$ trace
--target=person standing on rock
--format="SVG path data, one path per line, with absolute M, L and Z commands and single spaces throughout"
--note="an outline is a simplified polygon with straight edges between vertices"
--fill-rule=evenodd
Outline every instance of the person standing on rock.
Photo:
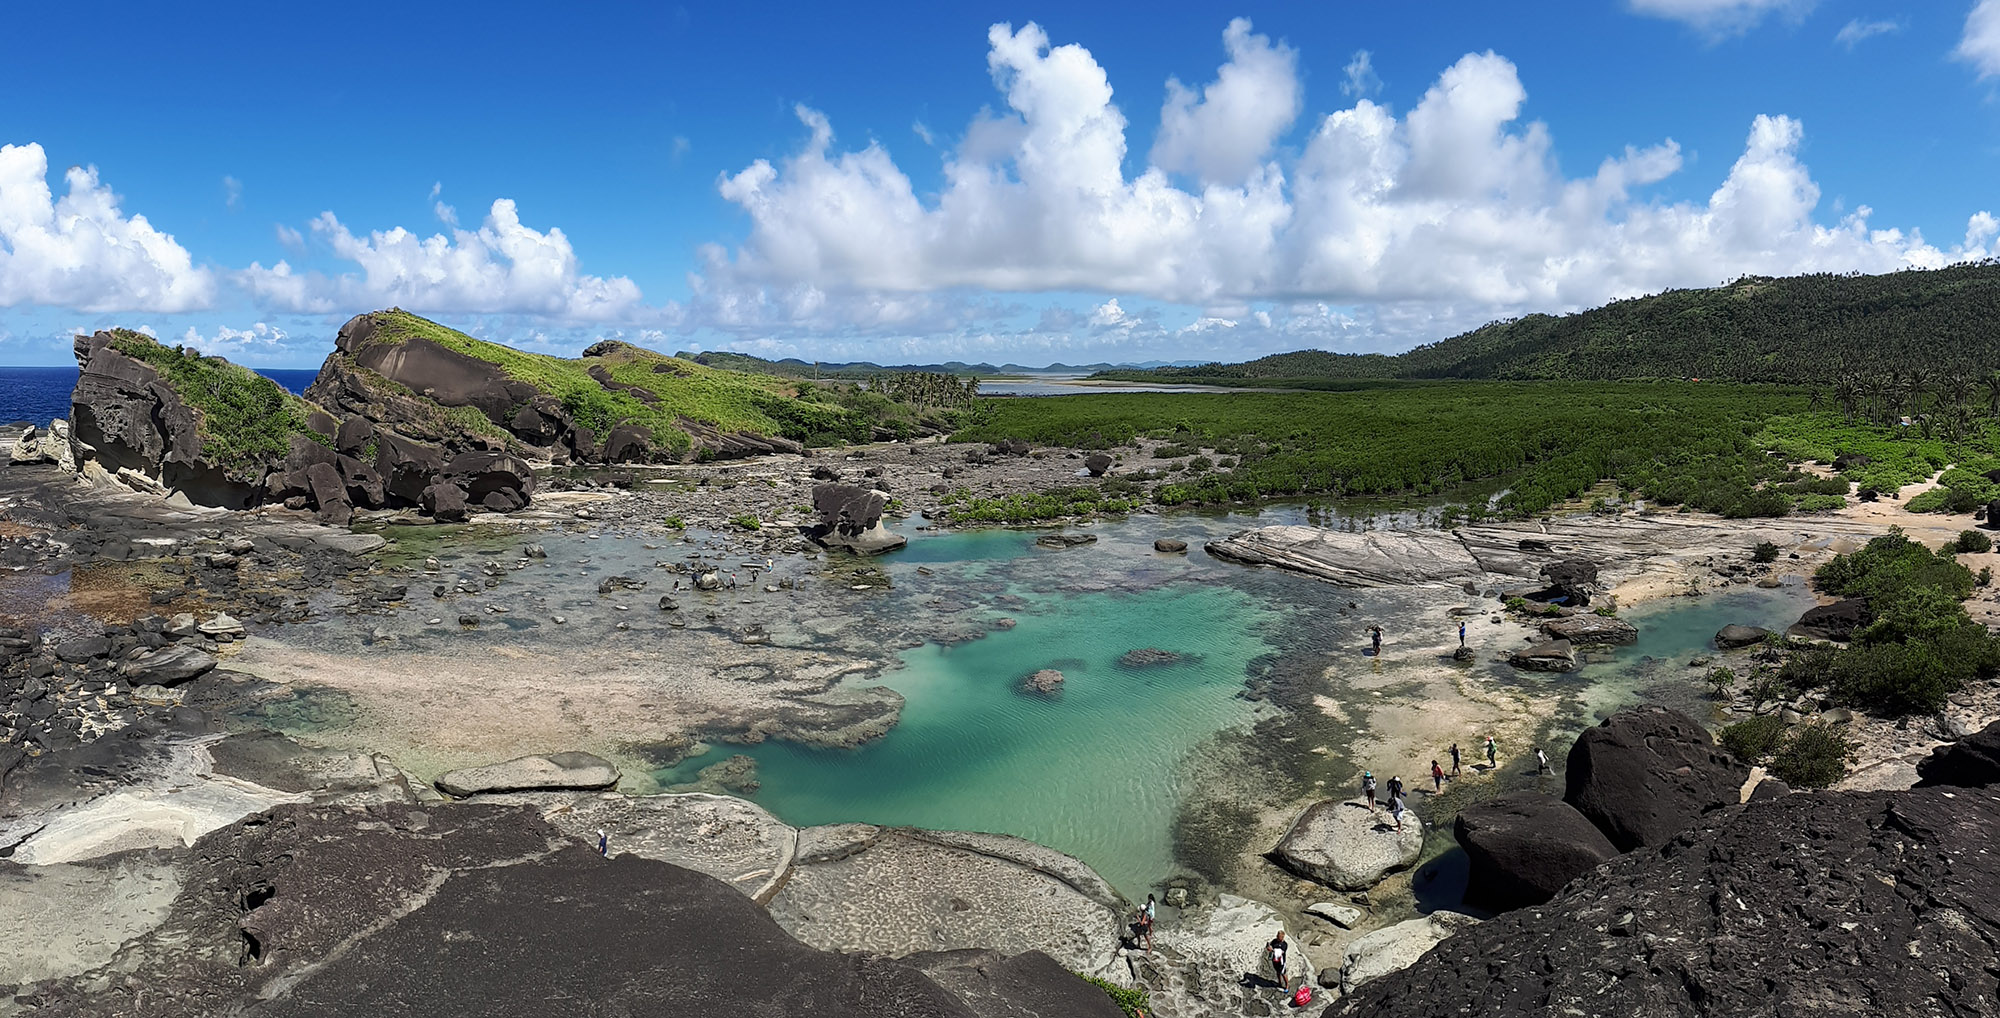
M 1406 807 L 1400 792 L 1392 792 L 1388 802 L 1388 809 L 1395 823 L 1395 831 L 1399 833 L 1403 831 L 1403 824 L 1402 817 Z
M 1441 794 L 1442 784 L 1445 779 L 1445 773 L 1437 760 L 1431 761 L 1431 773 L 1434 783 L 1434 794 Z
M 1361 786 L 1364 795 L 1370 812 L 1374 812 L 1375 808 L 1377 786 L 1372 771 L 1364 770 Z
M 1267 945 L 1267 955 L 1281 989 L 1289 990 L 1289 979 L 1287 973 L 1287 963 L 1289 947 L 1284 931 L 1281 929 Z
M 1450 748 L 1450 753 L 1453 763 L 1451 772 L 1454 777 L 1458 776 L 1461 772 L 1461 768 L 1460 749 L 1455 741 Z
M 1387 799 L 1393 801 L 1402 799 L 1405 794 L 1405 787 L 1398 776 L 1392 776 L 1389 780 L 1386 787 Z
M 599 837 L 597 846 L 600 856 L 608 857 L 608 831 L 601 829 L 597 831 Z
M 1497 748 L 1494 740 L 1490 735 L 1486 738 L 1484 748 L 1489 764 L 1489 768 L 1497 767 Z
M 1382 630 L 1379 625 L 1368 627 L 1371 634 L 1372 648 L 1372 655 L 1378 658 L 1380 657 L 1383 637 Z
M 1156 899 L 1153 894 L 1149 894 L 1146 903 L 1139 909 L 1139 922 L 1144 939 L 1146 952 L 1150 953 L 1152 949 L 1152 939 L 1153 931 L 1156 920 Z
M 1461 620 L 1458 625 L 1458 631 L 1459 645 L 1462 649 L 1466 644 L 1467 634 L 1467 629 L 1465 621 Z
M 1538 763 L 1537 775 L 1549 773 L 1551 769 L 1549 765 L 1548 759 L 1543 749 L 1537 747 L 1535 751 Z

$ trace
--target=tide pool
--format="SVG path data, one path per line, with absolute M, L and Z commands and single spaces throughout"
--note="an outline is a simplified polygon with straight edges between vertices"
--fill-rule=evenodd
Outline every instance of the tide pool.
M 693 780 L 695 770 L 740 751 L 757 759 L 762 788 L 751 797 L 794 826 L 851 821 L 1014 834 L 1057 848 L 1084 859 L 1127 895 L 1138 896 L 1173 872 L 1170 829 L 1182 792 L 1182 762 L 1218 732 L 1251 722 L 1256 708 L 1240 696 L 1248 663 L 1271 650 L 1262 634 L 1277 609 L 1233 588 L 1185 583 L 1135 593 L 1037 594 L 1014 628 L 951 647 L 929 645 L 904 653 L 901 667 L 880 680 L 907 698 L 901 723 L 882 739 L 854 750 L 820 750 L 779 742 L 750 747 L 722 746 L 659 775 L 663 783 Z M 1020 679 L 1044 667 L 1059 669 L 1066 678 L 1059 695 L 1043 696 L 1019 692 Z M 1118 659 L 1137 648 L 1156 648 L 1184 655 L 1179 662 L 1131 668 Z

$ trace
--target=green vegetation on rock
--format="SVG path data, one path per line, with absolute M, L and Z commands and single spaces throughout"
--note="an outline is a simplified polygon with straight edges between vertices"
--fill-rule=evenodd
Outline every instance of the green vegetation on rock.
M 167 347 L 149 336 L 132 330 L 116 329 L 111 344 L 119 353 L 152 366 L 182 401 L 197 412 L 203 457 L 227 470 L 239 470 L 282 458 L 289 452 L 291 435 L 299 434 L 328 446 L 331 441 L 307 428 L 307 420 L 314 408 L 270 379 L 218 357 L 207 357 L 186 348 Z

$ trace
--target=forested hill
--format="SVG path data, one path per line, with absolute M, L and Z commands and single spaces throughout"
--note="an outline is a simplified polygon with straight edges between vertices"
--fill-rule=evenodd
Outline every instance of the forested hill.
M 1245 363 L 1107 373 L 1119 377 L 1258 381 L 1385 378 L 1575 379 L 1688 378 L 1777 382 L 1831 382 L 1839 378 L 1916 371 L 1952 375 L 1981 375 L 2000 368 L 2000 263 L 1989 262 L 1871 276 L 1820 274 L 1785 278 L 1747 277 L 1714 289 L 1674 290 L 1565 316 L 1533 315 L 1488 326 L 1395 356 L 1334 354 L 1316 350 L 1275 355 Z

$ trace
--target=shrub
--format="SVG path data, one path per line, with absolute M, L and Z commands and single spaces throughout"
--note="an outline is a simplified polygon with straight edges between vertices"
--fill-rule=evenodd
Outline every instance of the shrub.
M 748 531 L 761 530 L 761 523 L 756 516 L 747 514 L 730 518 L 730 522 L 741 529 Z
M 1848 763 L 1856 758 L 1857 746 L 1838 725 L 1820 721 L 1813 721 L 1794 727 L 1771 761 L 1770 772 L 1791 786 L 1816 789 L 1830 787 L 1845 776 Z
M 1736 683 L 1736 676 L 1732 670 L 1726 667 L 1719 667 L 1712 670 L 1705 676 L 1705 680 L 1710 687 L 1711 695 L 1716 699 L 1721 699 L 1726 696 Z
M 1775 715 L 1755 717 L 1726 726 L 1719 733 L 1719 740 L 1725 748 L 1747 764 L 1760 764 L 1777 751 L 1788 727 L 1784 721 Z
M 1078 973 L 1079 977 L 1103 990 L 1122 1011 L 1130 1018 L 1145 1018 L 1148 1001 L 1146 992 L 1141 989 L 1131 989 L 1120 987 L 1101 978 Z
M 1961 532 L 1953 544 L 1954 549 L 1960 553 L 1984 553 L 1992 550 L 1992 540 L 1988 535 L 1980 531 L 1968 529 Z
M 668 516 L 662 521 L 663 525 L 669 529 L 676 530 L 685 530 L 685 525 L 681 517 L 677 516 Z
M 1754 562 L 1761 563 L 1767 563 L 1775 561 L 1779 555 L 1780 551 L 1779 547 L 1773 542 L 1766 541 L 1756 544 L 1752 556 Z

